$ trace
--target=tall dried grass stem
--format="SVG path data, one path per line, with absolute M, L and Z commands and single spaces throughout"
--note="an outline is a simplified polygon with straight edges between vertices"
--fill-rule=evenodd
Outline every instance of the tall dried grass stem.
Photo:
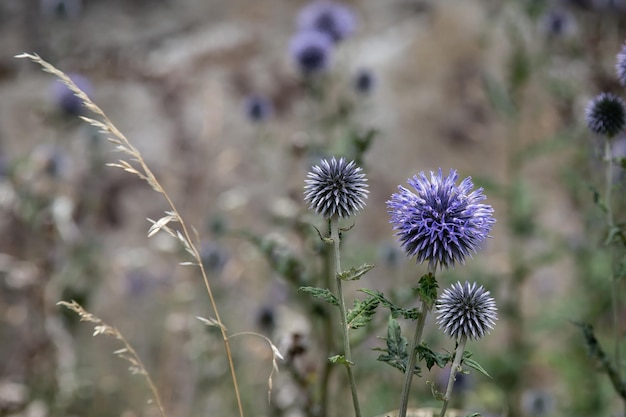
M 116 150 L 129 156 L 131 162 L 136 163 L 138 167 L 134 166 L 129 162 L 122 159 L 117 163 L 108 165 L 117 167 L 133 174 L 146 181 L 153 189 L 164 197 L 172 211 L 165 213 L 171 217 L 170 221 L 175 221 L 179 223 L 182 230 L 182 234 L 178 231 L 174 234 L 171 228 L 168 232 L 178 238 L 198 264 L 205 286 L 209 296 L 216 322 L 220 324 L 220 329 L 229 366 L 240 417 L 244 417 L 244 415 L 232 355 L 225 326 L 222 323 L 210 284 L 198 250 L 192 241 L 188 228 L 173 202 L 169 196 L 162 187 L 146 163 L 141 154 L 115 126 L 101 109 L 79 88 L 72 81 L 66 74 L 59 70 L 36 54 L 25 53 L 16 56 L 16 58 L 26 58 L 40 65 L 44 71 L 56 76 L 83 102 L 85 107 L 102 120 L 97 120 L 89 117 L 81 116 L 83 120 L 100 130 L 110 142 L 116 145 Z M 151 234 L 156 233 L 152 229 Z M 167 228 L 164 223 L 163 228 Z

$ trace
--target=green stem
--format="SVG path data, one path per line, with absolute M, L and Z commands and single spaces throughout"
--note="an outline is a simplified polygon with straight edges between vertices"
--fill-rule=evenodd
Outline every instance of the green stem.
M 448 405 L 451 398 L 453 388 L 455 380 L 457 374 L 461 369 L 461 363 L 467 340 L 467 336 L 462 336 L 458 342 L 453 363 L 450 370 L 450 374 L 445 395 L 444 397 L 443 404 L 440 414 L 440 417 L 445 417 Z
M 617 370 L 618 376 L 621 380 L 622 373 L 621 356 L 621 340 L 619 318 L 619 299 L 618 295 L 619 291 L 618 281 L 614 273 L 615 255 L 614 246 L 611 240 L 607 239 L 606 244 L 609 244 L 610 264 L 610 278 L 612 289 L 611 293 L 612 315 L 615 342 L 614 351 L 614 359 Z M 610 137 L 605 137 L 604 142 L 604 155 L 606 163 L 605 192 L 605 200 L 606 220 L 608 228 L 609 238 L 611 238 L 615 226 L 612 205 L 613 171 L 614 164 L 613 160 Z
M 334 216 L 330 219 L 331 231 L 331 239 L 333 243 L 335 263 L 335 273 L 338 299 L 340 304 L 341 322 L 343 338 L 344 356 L 346 361 L 346 365 L 353 402 L 356 417 L 361 417 L 361 413 L 358 398 L 355 379 L 352 370 L 349 334 L 349 329 L 346 316 L 346 310 L 342 287 L 342 282 L 339 276 L 341 271 L 340 254 L 340 245 L 338 221 L 338 216 Z
M 422 301 L 421 311 L 417 323 L 413 339 L 411 341 L 409 349 L 409 355 L 407 367 L 405 371 L 405 379 L 401 396 L 400 404 L 399 417 L 406 417 L 410 390 L 413 376 L 413 370 L 415 366 L 417 357 L 417 347 L 421 341 L 422 336 L 427 316 L 430 310 L 430 308 Z M 434 268 L 429 268 L 429 272 L 434 273 Z

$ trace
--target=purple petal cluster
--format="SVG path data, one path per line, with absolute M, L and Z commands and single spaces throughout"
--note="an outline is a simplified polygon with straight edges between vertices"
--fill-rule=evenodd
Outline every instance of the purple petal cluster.
M 310 208 L 327 218 L 338 216 L 344 218 L 350 217 L 364 207 L 364 199 L 367 199 L 368 189 L 367 180 L 360 167 L 356 166 L 354 161 L 348 162 L 343 158 L 338 160 L 333 157 L 329 160 L 323 159 L 319 165 L 313 166 L 305 181 L 305 201 L 310 204 Z
M 623 130 L 626 123 L 626 110 L 624 101 L 619 97 L 611 93 L 602 93 L 588 103 L 585 112 L 585 117 L 588 128 L 594 133 L 600 135 L 604 135 L 610 137 L 614 137 Z
M 307 31 L 312 30 L 321 32 L 326 34 L 336 43 L 344 39 L 352 34 L 356 27 L 356 20 L 353 11 L 347 6 L 342 4 L 329 1 L 322 0 L 311 2 L 300 11 L 297 20 L 297 26 L 300 31 Z
M 310 75 L 323 72 L 328 68 L 331 58 L 333 45 L 331 39 L 325 34 L 321 32 L 309 30 L 310 31 L 303 31 L 298 33 L 292 38 L 289 46 L 290 54 L 293 60 L 301 72 L 305 75 Z
M 457 185 L 458 173 L 451 169 L 448 176 L 444 177 L 440 168 L 436 176 L 431 170 L 430 180 L 423 172 L 407 181 L 413 190 L 399 186 L 399 192 L 392 195 L 387 204 L 393 227 L 406 253 L 410 256 L 415 256 L 418 262 L 428 261 L 430 269 L 453 266 L 457 263 L 464 263 L 466 257 L 477 250 L 487 237 L 495 220 L 492 215 L 494 209 L 489 205 L 479 203 L 485 199 L 482 188 L 472 191 L 474 186 L 470 176 Z
M 493 327 L 497 318 L 497 309 L 494 299 L 490 296 L 490 292 L 485 290 L 482 286 L 478 286 L 474 283 L 465 282 L 464 284 L 458 282 L 444 291 L 437 301 L 437 322 L 441 330 L 448 335 L 457 340 L 463 337 L 471 339 L 479 339 L 489 332 Z

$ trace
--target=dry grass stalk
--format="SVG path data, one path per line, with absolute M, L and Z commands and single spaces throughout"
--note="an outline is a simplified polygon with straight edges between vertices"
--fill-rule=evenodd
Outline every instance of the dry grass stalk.
M 93 336 L 101 335 L 106 335 L 111 336 L 123 343 L 124 347 L 113 352 L 114 354 L 130 363 L 129 371 L 133 374 L 137 374 L 143 376 L 146 381 L 162 417 L 167 417 L 156 387 L 140 358 L 134 349 L 118 329 L 109 325 L 96 316 L 84 310 L 82 306 L 75 301 L 69 302 L 61 301 L 56 304 L 61 305 L 73 311 L 79 315 L 81 321 L 85 321 L 95 323 Z
M 126 155 L 128 160 L 121 159 L 116 163 L 107 165 L 120 168 L 146 181 L 155 191 L 163 196 L 171 209 L 166 212 L 164 217 L 156 221 L 148 219 L 152 224 L 148 233 L 149 237 L 161 230 L 165 231 L 181 242 L 185 249 L 194 259 L 193 265 L 199 267 L 210 301 L 215 316 L 213 320 L 219 324 L 229 366 L 240 417 L 244 417 L 243 410 L 228 337 L 227 331 L 220 317 L 210 284 L 198 250 L 191 238 L 188 228 L 170 197 L 162 187 L 144 160 L 141 154 L 115 126 L 106 115 L 66 74 L 59 70 L 36 54 L 25 53 L 16 56 L 16 58 L 26 58 L 40 65 L 44 71 L 52 74 L 59 78 L 83 103 L 86 108 L 100 119 L 81 116 L 83 120 L 95 127 L 106 136 L 108 140 L 116 146 L 116 150 Z M 180 231 L 172 229 L 167 224 L 174 222 L 180 223 Z

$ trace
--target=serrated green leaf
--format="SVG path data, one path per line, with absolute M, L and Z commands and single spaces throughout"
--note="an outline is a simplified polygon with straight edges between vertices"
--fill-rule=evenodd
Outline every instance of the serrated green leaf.
M 429 310 L 434 304 L 437 298 L 437 291 L 438 285 L 434 274 L 429 272 L 421 277 L 415 290 L 424 304 L 425 304 Z
M 375 313 L 375 311 L 380 302 L 376 297 L 371 296 L 362 301 L 358 300 L 354 300 L 354 307 L 348 311 L 347 318 L 346 316 L 348 326 L 353 329 L 357 329 L 365 326 L 370 323 Z
M 329 303 L 336 306 L 340 306 L 339 305 L 338 299 L 332 294 L 330 290 L 322 288 L 306 286 L 298 288 L 298 292 L 306 293 L 310 294 L 315 298 L 320 299 Z
M 408 363 L 408 342 L 406 338 L 402 337 L 401 333 L 401 329 L 398 321 L 390 316 L 388 324 L 387 338 L 381 338 L 386 341 L 386 349 L 376 348 L 373 350 L 384 352 L 376 359 L 379 361 L 384 362 L 404 373 L 406 372 Z M 419 377 L 421 371 L 420 367 L 416 365 L 412 372 Z
M 453 358 L 449 353 L 441 354 L 433 351 L 429 348 L 425 342 L 424 342 L 417 346 L 417 351 L 419 356 L 419 360 L 425 360 L 428 371 L 436 364 L 439 368 L 444 368 L 448 362 L 452 362 Z
M 358 267 L 354 267 L 349 270 L 338 273 L 338 278 L 345 281 L 349 281 L 356 280 L 360 279 L 363 275 L 369 271 L 374 268 L 374 265 L 364 264 Z
M 477 371 L 490 378 L 492 378 L 487 372 L 479 363 L 472 359 L 471 360 L 472 353 L 465 350 L 463 359 L 462 364 L 466 365 L 471 368 Z
M 351 366 L 355 364 L 354 363 L 350 361 L 349 361 L 342 355 L 335 355 L 328 358 L 329 361 L 334 364 L 339 364 Z
M 420 313 L 419 309 L 415 308 L 408 309 L 402 308 L 393 304 L 390 300 L 386 299 L 382 293 L 380 292 L 367 289 L 360 289 L 359 291 L 367 294 L 372 297 L 376 297 L 379 301 L 382 306 L 389 309 L 391 313 L 392 318 L 397 319 L 400 315 L 406 319 L 415 320 L 419 317 Z

